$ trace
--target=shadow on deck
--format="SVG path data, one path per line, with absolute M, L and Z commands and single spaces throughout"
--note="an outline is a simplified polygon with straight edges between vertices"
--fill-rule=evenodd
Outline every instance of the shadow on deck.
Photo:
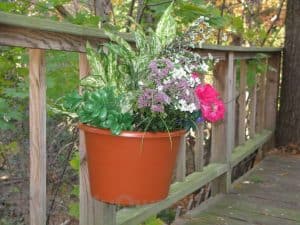
M 300 157 L 282 156 L 269 156 L 261 163 L 242 181 L 235 185 L 232 191 L 227 195 L 219 197 L 207 204 L 194 210 L 182 220 L 174 223 L 174 225 L 300 225 Z

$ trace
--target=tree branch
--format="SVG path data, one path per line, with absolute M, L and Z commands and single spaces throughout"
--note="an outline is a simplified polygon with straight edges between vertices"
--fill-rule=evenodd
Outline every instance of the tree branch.
M 73 17 L 66 9 L 63 5 L 58 5 L 54 6 L 54 7 L 62 17 L 66 18 L 70 18 Z
M 138 7 L 137 11 L 136 22 L 140 24 L 142 19 L 145 8 L 145 4 L 146 5 L 144 0 L 138 0 Z
M 280 18 L 280 16 L 282 11 L 283 5 L 284 7 L 285 0 L 281 0 L 281 2 L 276 15 L 275 15 L 276 17 L 272 22 L 267 32 L 266 36 L 263 40 L 261 46 L 264 46 L 266 41 L 267 41 L 268 37 L 272 31 L 276 23 Z
M 132 0 L 130 6 L 128 13 L 128 17 L 132 17 L 133 13 L 133 11 L 136 0 Z M 129 32 L 129 28 L 131 24 L 131 20 L 129 19 L 128 18 L 126 25 L 126 32 Z
M 221 17 L 223 17 L 225 8 L 226 0 L 223 0 L 221 10 Z M 220 44 L 221 34 L 221 28 L 218 29 L 217 40 L 217 44 L 219 45 Z
M 170 1 L 166 1 L 158 3 L 148 4 L 146 5 L 149 7 L 156 6 L 164 4 L 172 3 L 174 1 L 172 0 Z

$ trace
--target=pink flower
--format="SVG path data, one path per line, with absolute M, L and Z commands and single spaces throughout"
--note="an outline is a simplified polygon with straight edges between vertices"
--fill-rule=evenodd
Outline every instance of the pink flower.
M 217 99 L 219 98 L 219 94 L 214 87 L 213 88 L 210 84 L 207 84 L 203 85 L 198 85 L 195 90 L 196 95 L 198 98 L 201 104 L 204 103 L 213 102 Z
M 199 72 L 195 71 L 192 72 L 192 77 L 195 79 L 200 77 L 201 75 Z
M 210 122 L 216 122 L 220 120 L 224 119 L 225 109 L 224 103 L 220 100 L 216 98 L 214 101 L 210 102 L 202 102 L 200 107 L 202 112 L 202 115 L 204 119 Z

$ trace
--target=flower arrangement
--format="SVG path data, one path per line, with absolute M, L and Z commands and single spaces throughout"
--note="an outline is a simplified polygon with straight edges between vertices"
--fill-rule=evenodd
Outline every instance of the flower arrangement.
M 76 93 L 65 97 L 65 109 L 75 113 L 81 122 L 96 127 L 110 129 L 112 133 L 117 135 L 125 130 L 159 132 L 169 132 L 184 129 L 195 126 L 197 122 L 207 121 L 216 122 L 223 119 L 225 110 L 224 105 L 217 91 L 209 84 L 204 84 L 201 75 L 207 73 L 213 62 L 212 56 L 204 57 L 190 50 L 198 43 L 202 44 L 205 35 L 201 34 L 202 41 L 198 41 L 196 29 L 210 26 L 207 18 L 201 17 L 188 29 L 185 35 L 177 36 L 176 31 L 176 23 L 172 16 L 172 5 L 166 11 L 158 24 L 156 31 L 148 31 L 147 36 L 139 26 L 133 31 L 135 38 L 136 48 L 131 47 L 131 45 L 121 37 L 111 32 L 105 31 L 112 41 L 106 44 L 96 52 L 88 43 L 87 48 L 88 57 L 91 68 L 91 75 L 82 80 L 83 95 Z

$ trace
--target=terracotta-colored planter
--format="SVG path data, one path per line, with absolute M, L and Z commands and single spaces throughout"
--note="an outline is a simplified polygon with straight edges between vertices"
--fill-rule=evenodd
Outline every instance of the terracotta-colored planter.
M 92 195 L 95 199 L 110 203 L 124 205 L 138 205 L 156 202 L 161 200 L 167 197 L 178 150 L 181 136 L 186 132 L 183 130 L 169 133 L 131 132 L 123 132 L 118 136 L 112 135 L 110 131 L 96 128 L 82 124 L 79 124 L 80 129 L 84 131 L 85 137 L 91 191 Z

